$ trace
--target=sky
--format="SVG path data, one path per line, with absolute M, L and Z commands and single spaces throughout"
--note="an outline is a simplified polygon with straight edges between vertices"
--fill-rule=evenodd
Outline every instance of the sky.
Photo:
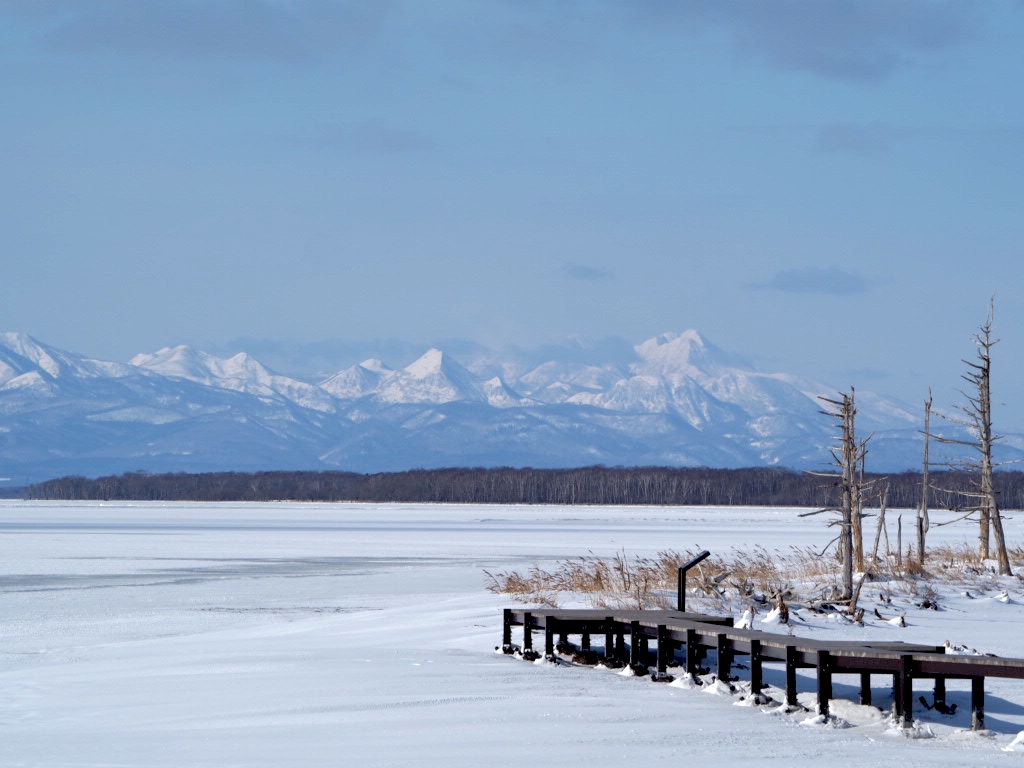
M 745 355 L 760 367 L 920 402 L 933 387 L 937 403 L 955 403 L 973 334 L 995 301 L 994 396 L 1010 428 L 1024 429 L 1024 405 L 1013 402 L 1024 373 L 1024 311 L 1019 300 L 1024 274 L 1024 3 L 1017 0 L 774 0 L 87 0 L 0 0 L 0 170 L 0 326 L 85 355 L 118 361 L 183 342 L 212 350 L 290 351 L 293 365 L 317 350 L 410 349 L 445 343 L 458 347 L 620 349 L 664 332 L 696 328 L 720 347 Z

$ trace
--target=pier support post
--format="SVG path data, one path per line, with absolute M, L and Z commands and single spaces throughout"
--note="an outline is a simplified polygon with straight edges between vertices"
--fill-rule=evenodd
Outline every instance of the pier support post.
M 659 675 L 663 675 L 667 673 L 667 667 L 674 654 L 674 648 L 666 625 L 658 625 L 657 648 L 657 671 Z
M 717 675 L 718 679 L 724 682 L 728 682 L 730 678 L 731 666 L 731 650 L 728 646 L 728 639 L 726 633 L 718 633 L 717 638 Z
M 912 709 L 913 705 L 912 660 L 911 655 L 901 655 L 898 670 L 894 677 L 894 715 L 903 727 L 909 727 L 913 721 Z
M 545 656 L 553 659 L 555 650 L 555 637 L 557 621 L 550 615 L 546 617 L 545 628 Z
M 532 650 L 532 633 L 531 629 L 532 617 L 531 613 L 527 611 L 523 615 L 523 640 L 522 649 L 523 651 Z
M 867 672 L 862 672 L 860 675 L 860 705 L 870 706 L 872 703 L 871 678 L 871 673 Z
M 688 628 L 686 632 L 686 670 L 688 674 L 695 677 L 698 673 L 699 658 L 698 635 L 696 629 Z
M 512 642 L 512 610 L 507 608 L 503 610 L 502 649 L 508 649 Z
M 985 730 L 985 715 L 984 711 L 985 707 L 984 677 L 973 677 L 971 681 L 972 730 Z
M 584 632 L 581 636 L 581 651 L 591 651 L 591 637 L 589 632 Z
M 945 703 L 946 695 L 946 678 L 943 676 L 938 676 L 935 678 L 934 695 L 934 704 Z
M 605 657 L 609 659 L 614 658 L 615 654 L 614 641 L 614 618 L 608 615 L 605 619 L 605 640 L 604 651 Z
M 819 650 L 817 653 L 818 714 L 825 717 L 829 717 L 829 702 L 832 697 L 832 676 L 830 654 L 828 650 Z
M 630 647 L 629 662 L 631 666 L 639 664 L 641 660 L 641 645 L 640 622 L 635 620 L 630 622 Z
M 786 646 L 786 703 L 790 706 L 798 706 L 797 693 L 797 648 L 794 646 Z
M 750 670 L 751 694 L 755 696 L 760 693 L 763 687 L 763 666 L 761 656 L 761 641 L 758 639 L 750 639 Z

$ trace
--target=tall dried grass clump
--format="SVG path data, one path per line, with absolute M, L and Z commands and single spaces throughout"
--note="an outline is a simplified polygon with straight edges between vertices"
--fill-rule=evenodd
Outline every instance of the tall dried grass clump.
M 591 555 L 563 561 L 549 571 L 534 565 L 529 571 L 486 572 L 487 587 L 491 592 L 517 595 L 527 601 L 555 607 L 560 599 L 580 596 L 594 607 L 626 609 L 668 609 L 675 605 L 678 568 L 696 556 L 698 550 L 665 550 L 652 557 L 629 557 L 622 551 L 608 558 Z M 709 606 L 720 605 L 731 597 L 767 602 L 779 595 L 792 596 L 795 581 L 811 579 L 834 585 L 838 576 L 837 568 L 808 549 L 793 548 L 787 553 L 771 552 L 761 546 L 750 550 L 733 549 L 726 553 L 706 559 L 688 574 L 688 588 L 699 603 Z
M 697 555 L 697 549 L 663 551 L 652 557 L 628 557 L 624 551 L 609 557 L 590 555 L 562 561 L 549 570 L 534 566 L 527 572 L 515 571 L 485 572 L 489 592 L 515 595 L 523 601 L 556 608 L 562 601 L 583 601 L 595 608 L 632 609 L 669 609 L 675 607 L 678 569 Z M 835 557 L 805 546 L 779 550 L 757 547 L 732 549 L 704 560 L 688 573 L 688 607 L 707 610 L 722 610 L 735 603 L 766 605 L 779 599 L 815 605 L 838 601 L 841 580 L 840 565 Z M 981 560 L 966 544 L 959 547 L 934 547 L 924 565 L 910 555 L 879 557 L 863 576 L 864 582 L 877 582 L 888 596 L 899 592 L 911 596 L 934 595 L 932 582 L 951 582 L 980 589 L 997 577 L 989 562 Z M 1024 562 L 1024 547 L 1011 550 L 1011 559 L 1018 565 Z

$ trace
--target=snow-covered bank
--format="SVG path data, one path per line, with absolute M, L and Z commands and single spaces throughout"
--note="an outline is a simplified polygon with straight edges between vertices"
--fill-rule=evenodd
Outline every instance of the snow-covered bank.
M 1024 683 L 988 680 L 988 735 L 964 733 L 959 718 L 915 711 L 936 738 L 910 739 L 894 733 L 878 712 L 840 702 L 834 710 L 850 728 L 816 726 L 809 715 L 731 706 L 740 699 L 623 677 L 603 670 L 524 663 L 494 652 L 506 598 L 485 592 L 483 569 L 530 566 L 582 554 L 653 553 L 666 547 L 755 545 L 825 544 L 829 532 L 792 510 L 334 505 L 278 504 L 248 505 L 42 504 L 0 501 L 0 765 L 262 766 L 333 765 L 513 766 L 528 762 L 576 765 L 705 757 L 718 765 L 802 765 L 828 758 L 844 765 L 1003 765 L 1021 758 L 1004 750 L 1024 726 Z M 906 629 L 874 620 L 862 629 L 810 616 L 798 631 L 837 637 L 884 636 L 931 644 L 945 641 L 1003 655 L 1024 657 L 1024 590 L 1009 583 L 1005 600 L 996 591 L 943 595 L 941 612 L 896 605 L 887 612 L 908 611 Z M 935 540 L 961 541 L 974 535 L 969 527 L 936 528 Z M 854 697 L 854 681 L 836 677 L 836 695 Z M 1010 543 L 1024 539 L 1021 521 L 1008 520 Z M 951 701 L 966 697 L 966 689 L 950 682 Z M 876 679 L 876 698 L 883 704 L 882 680 Z

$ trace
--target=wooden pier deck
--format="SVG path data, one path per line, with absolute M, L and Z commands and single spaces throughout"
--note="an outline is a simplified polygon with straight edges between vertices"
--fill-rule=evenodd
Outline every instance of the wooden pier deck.
M 508 654 L 517 651 L 540 657 L 533 647 L 533 633 L 544 632 L 544 656 L 554 661 L 557 647 L 565 648 L 570 636 L 580 636 L 578 648 L 590 664 L 599 658 L 591 646 L 594 636 L 603 638 L 603 657 L 630 664 L 637 673 L 650 672 L 653 679 L 670 680 L 667 670 L 679 649 L 685 648 L 685 672 L 696 677 L 708 651 L 716 651 L 717 677 L 725 682 L 731 679 L 735 658 L 745 656 L 750 670 L 751 692 L 757 694 L 763 687 L 763 664 L 779 663 L 786 667 L 786 703 L 797 706 L 797 669 L 816 669 L 818 713 L 827 717 L 833 693 L 832 679 L 835 674 L 860 675 L 860 704 L 871 704 L 872 675 L 892 676 L 894 717 L 904 726 L 911 725 L 914 680 L 934 680 L 934 702 L 941 709 L 945 701 L 947 679 L 971 680 L 972 729 L 984 729 L 984 681 L 986 677 L 1024 678 L 1024 659 L 945 654 L 945 647 L 889 641 L 829 641 L 734 627 L 732 618 L 679 611 L 636 611 L 532 609 L 504 609 L 502 647 Z M 522 644 L 518 648 L 512 644 L 513 627 L 522 627 Z M 652 642 L 657 646 L 653 656 L 649 648 Z

